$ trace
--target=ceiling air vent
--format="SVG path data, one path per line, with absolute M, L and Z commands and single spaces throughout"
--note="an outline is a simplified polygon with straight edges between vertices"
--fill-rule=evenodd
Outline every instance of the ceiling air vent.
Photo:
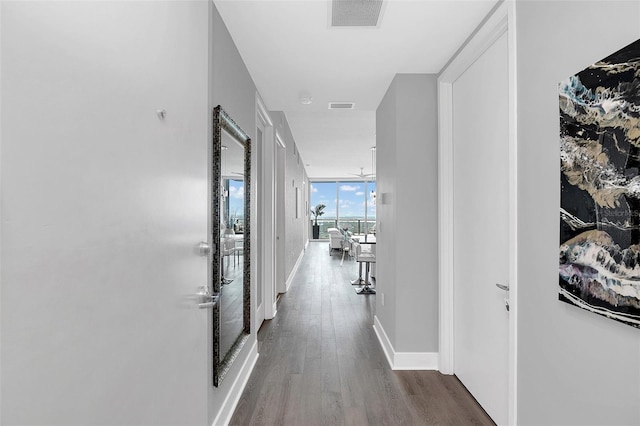
M 376 27 L 379 25 L 383 4 L 383 0 L 330 0 L 330 27 Z
M 328 105 L 328 109 L 354 109 L 355 107 L 355 103 L 351 102 L 330 102 Z

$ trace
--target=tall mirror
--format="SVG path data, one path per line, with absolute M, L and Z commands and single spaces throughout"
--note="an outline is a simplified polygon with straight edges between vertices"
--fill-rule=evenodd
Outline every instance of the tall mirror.
M 221 107 L 217 106 L 213 112 L 212 213 L 212 240 L 217 248 L 212 261 L 212 290 L 220 296 L 213 310 L 213 382 L 215 387 L 221 383 L 234 360 L 248 339 L 250 332 L 250 159 L 250 138 Z

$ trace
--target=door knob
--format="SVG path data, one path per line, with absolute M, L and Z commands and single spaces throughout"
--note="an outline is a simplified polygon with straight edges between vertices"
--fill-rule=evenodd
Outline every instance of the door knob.
M 504 285 L 497 283 L 496 282 L 496 286 L 500 289 L 508 292 L 509 291 L 509 287 L 508 285 Z
M 213 249 L 213 245 L 203 241 L 198 244 L 199 254 L 202 256 L 207 256 L 215 252 Z

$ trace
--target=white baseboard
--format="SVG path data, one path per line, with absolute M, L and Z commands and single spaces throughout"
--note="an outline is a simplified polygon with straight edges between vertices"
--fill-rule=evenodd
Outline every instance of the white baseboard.
M 393 347 L 377 316 L 374 314 L 374 323 L 373 327 L 377 337 L 382 347 L 383 351 L 390 366 L 393 370 L 393 354 L 394 352 Z
M 286 281 L 285 286 L 285 291 L 286 293 L 289 289 L 292 283 L 294 277 L 301 263 L 305 253 L 305 250 L 303 249 L 300 254 L 293 268 Z
M 242 366 L 240 373 L 236 378 L 232 385 L 230 390 L 222 406 L 212 424 L 212 426 L 220 426 L 229 424 L 238 403 L 251 374 L 257 362 L 259 355 L 257 349 L 257 339 L 253 345 L 248 356 Z
M 374 323 L 373 328 L 385 354 L 387 360 L 392 370 L 438 370 L 438 352 L 396 352 L 379 320 L 377 316 L 374 316 Z

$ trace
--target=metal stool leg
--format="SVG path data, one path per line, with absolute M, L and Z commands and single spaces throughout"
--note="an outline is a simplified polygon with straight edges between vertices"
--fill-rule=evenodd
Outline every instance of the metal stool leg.
M 370 262 L 367 262 L 366 268 L 365 279 L 365 283 L 363 287 L 355 290 L 357 294 L 376 294 L 376 291 L 369 286 L 369 274 Z
M 358 262 L 359 264 L 359 274 L 358 278 L 350 281 L 352 285 L 361 285 L 365 284 L 365 282 L 362 277 L 362 262 Z

